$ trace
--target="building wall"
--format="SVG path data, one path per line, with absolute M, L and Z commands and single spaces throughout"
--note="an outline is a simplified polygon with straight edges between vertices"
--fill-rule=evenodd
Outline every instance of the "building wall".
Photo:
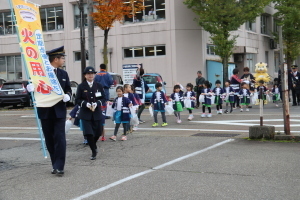
M 160 73 L 167 84 L 167 90 L 169 94 L 172 91 L 173 85 L 178 82 L 184 85 L 189 82 L 195 85 L 196 71 L 201 70 L 206 77 L 206 60 L 220 60 L 219 56 L 207 55 L 206 50 L 206 45 L 211 43 L 208 33 L 204 31 L 194 20 L 196 16 L 191 10 L 186 8 L 182 1 L 165 0 L 166 5 L 166 20 L 153 22 L 131 24 L 127 25 L 116 23 L 109 33 L 108 48 L 112 48 L 111 61 L 108 65 L 110 71 L 122 74 L 122 64 L 128 64 L 143 63 L 146 72 L 153 72 Z M 48 0 L 40 0 L 41 7 L 50 6 L 63 5 L 64 29 L 57 31 L 52 31 L 44 32 L 45 45 L 48 50 L 64 45 L 66 52 L 66 68 L 71 79 L 80 82 L 81 76 L 81 62 L 74 60 L 74 51 L 80 51 L 80 36 L 79 29 L 74 29 L 74 8 L 75 0 L 52 0 L 50 5 Z M 265 52 L 268 51 L 269 71 L 271 77 L 274 73 L 274 50 L 269 49 L 269 42 L 270 36 L 260 34 L 260 17 L 256 18 L 256 32 L 247 31 L 244 24 L 237 31 L 231 32 L 238 35 L 236 46 L 251 47 L 247 50 L 257 51 L 255 63 L 261 61 L 265 62 Z M 166 55 L 157 57 L 133 58 L 123 58 L 123 48 L 127 47 L 161 45 L 166 45 Z M 0 36 L 0 56 L 7 55 L 15 55 L 20 54 L 20 51 L 16 35 L 9 35 L 5 36 Z M 95 36 L 96 68 L 98 71 L 100 65 L 103 61 L 101 50 L 103 49 L 103 31 L 99 28 L 95 26 Z M 0 0 L 1 7 L 0 12 L 9 10 L 9 6 L 6 0 Z M 248 52 L 244 52 L 243 57 L 243 61 L 237 64 L 240 70 L 247 64 L 245 59 Z M 273 14 L 275 10 L 271 7 L 267 6 L 265 10 L 266 13 Z M 88 38 L 86 38 L 86 50 L 88 48 Z M 234 56 L 230 60 L 234 62 Z M 86 28 L 86 37 L 88 36 Z

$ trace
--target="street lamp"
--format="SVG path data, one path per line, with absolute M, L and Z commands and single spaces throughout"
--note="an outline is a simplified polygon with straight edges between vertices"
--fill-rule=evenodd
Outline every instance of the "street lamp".
M 85 32 L 84 15 L 84 5 L 83 0 L 77 0 L 78 8 L 79 6 L 80 16 L 80 37 L 81 55 L 81 67 L 82 80 L 83 82 L 84 78 L 83 72 L 86 67 L 86 58 L 85 41 Z

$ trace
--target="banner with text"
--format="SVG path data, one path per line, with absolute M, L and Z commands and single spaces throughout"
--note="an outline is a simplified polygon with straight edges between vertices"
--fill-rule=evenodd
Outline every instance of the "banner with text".
M 130 86 L 133 82 L 133 80 L 136 75 L 138 67 L 143 68 L 142 65 L 143 64 L 123 64 L 123 80 L 124 84 L 130 84 Z
M 22 56 L 28 77 L 30 78 L 35 87 L 34 97 L 35 97 L 37 107 L 50 107 L 54 105 L 58 102 L 62 100 L 64 93 L 49 61 L 46 51 L 43 38 L 41 22 L 40 18 L 40 14 L 38 5 L 29 1 L 25 0 L 11 0 L 14 13 L 15 17 L 15 22 L 19 39 L 21 50 Z

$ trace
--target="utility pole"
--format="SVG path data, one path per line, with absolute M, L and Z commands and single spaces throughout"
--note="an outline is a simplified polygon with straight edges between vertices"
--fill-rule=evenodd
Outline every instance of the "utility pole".
M 81 67 L 82 80 L 83 82 L 84 78 L 83 72 L 86 67 L 86 58 L 85 41 L 85 30 L 84 15 L 84 11 L 83 0 L 78 0 L 80 1 L 77 1 L 80 12 L 80 35 L 81 53 Z
M 95 60 L 95 54 L 94 37 L 94 21 L 91 15 L 93 12 L 93 0 L 87 0 L 88 12 L 87 16 L 88 20 L 88 54 L 89 66 L 91 66 L 95 68 L 96 71 Z
M 282 92 L 283 110 L 284 128 L 285 133 L 286 135 L 290 135 L 290 122 L 289 103 L 288 84 L 288 72 L 287 65 L 284 61 L 283 49 L 282 30 L 282 26 L 279 26 L 279 38 L 280 52 L 280 56 L 281 68 L 280 66 L 281 72 L 281 76 Z

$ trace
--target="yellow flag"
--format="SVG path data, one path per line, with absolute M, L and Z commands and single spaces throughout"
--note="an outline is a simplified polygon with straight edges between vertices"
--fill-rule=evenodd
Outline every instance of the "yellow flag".
M 14 13 L 15 17 L 15 22 L 19 39 L 22 56 L 28 77 L 30 78 L 35 87 L 34 97 L 35 97 L 37 107 L 50 107 L 54 105 L 58 102 L 62 100 L 64 93 L 62 89 L 50 63 L 47 56 L 43 38 L 41 22 L 40 17 L 39 7 L 38 5 L 26 0 L 11 0 L 12 9 Z

